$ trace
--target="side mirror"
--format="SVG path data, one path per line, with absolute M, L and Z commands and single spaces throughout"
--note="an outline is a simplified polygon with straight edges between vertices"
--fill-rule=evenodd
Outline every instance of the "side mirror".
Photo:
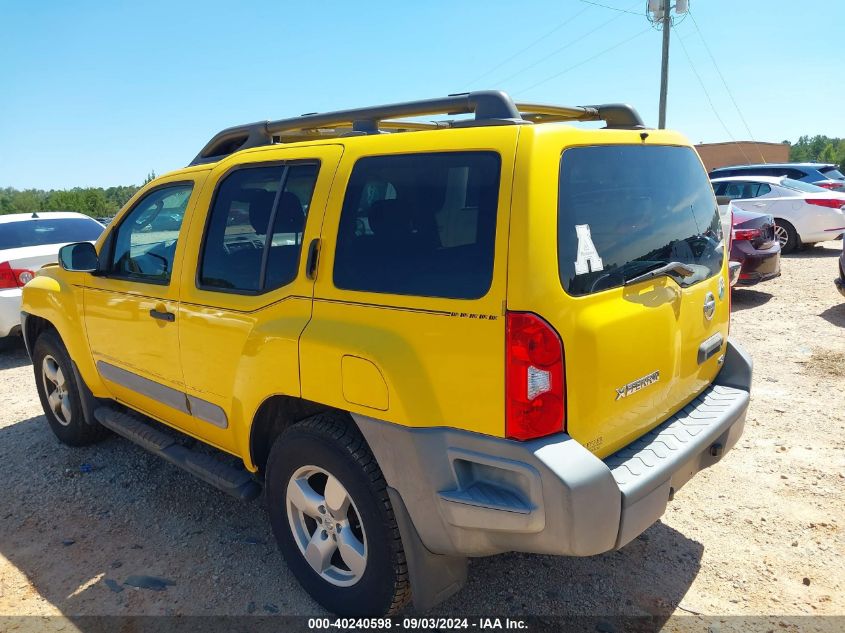
M 93 272 L 97 270 L 98 264 L 98 256 L 94 245 L 89 242 L 81 242 L 66 245 L 59 249 L 58 258 L 60 266 L 67 271 L 76 272 Z
M 729 273 L 729 284 L 731 288 L 735 286 L 739 280 L 741 269 L 742 263 L 734 261 L 729 261 L 728 265 Z

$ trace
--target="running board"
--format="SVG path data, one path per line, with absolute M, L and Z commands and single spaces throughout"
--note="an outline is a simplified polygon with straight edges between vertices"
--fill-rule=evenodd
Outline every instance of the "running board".
M 94 416 L 99 423 L 150 452 L 189 472 L 198 478 L 238 499 L 245 501 L 254 499 L 260 494 L 261 488 L 249 472 L 220 462 L 212 456 L 192 450 L 182 445 L 173 437 L 156 428 L 139 414 L 124 412 L 107 406 L 97 408 L 94 412 Z

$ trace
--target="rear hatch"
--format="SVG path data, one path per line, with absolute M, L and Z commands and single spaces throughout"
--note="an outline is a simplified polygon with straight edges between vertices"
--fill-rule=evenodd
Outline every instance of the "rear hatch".
M 566 431 L 596 454 L 604 457 L 623 447 L 683 407 L 711 383 L 720 368 L 728 333 L 729 311 L 725 242 L 715 197 L 702 163 L 691 147 L 639 143 L 569 147 L 560 156 L 557 220 L 558 288 L 542 303 L 542 314 L 559 333 L 563 342 L 566 374 Z M 677 268 L 650 278 L 642 276 L 674 262 Z

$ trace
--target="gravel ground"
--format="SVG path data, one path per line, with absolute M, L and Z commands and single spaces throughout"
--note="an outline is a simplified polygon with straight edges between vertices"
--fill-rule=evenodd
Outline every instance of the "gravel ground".
M 830 242 L 783 260 L 783 277 L 756 287 L 734 291 L 732 335 L 748 348 L 755 361 L 754 385 L 746 432 L 735 449 L 717 466 L 698 475 L 677 495 L 663 519 L 621 551 L 584 559 L 512 554 L 472 560 L 467 588 L 435 610 L 442 614 L 522 615 L 607 614 L 651 615 L 663 619 L 671 614 L 770 615 L 845 614 L 845 537 L 845 303 L 832 286 L 841 242 Z M 0 511 L 0 614 L 63 615 L 320 614 L 321 610 L 300 588 L 277 551 L 262 504 L 236 502 L 122 439 L 113 438 L 91 448 L 71 449 L 58 444 L 47 427 L 37 399 L 31 367 L 23 349 L 0 352 L 0 479 L 3 489 Z M 127 587 L 123 583 L 132 575 L 154 575 L 175 583 L 160 591 Z

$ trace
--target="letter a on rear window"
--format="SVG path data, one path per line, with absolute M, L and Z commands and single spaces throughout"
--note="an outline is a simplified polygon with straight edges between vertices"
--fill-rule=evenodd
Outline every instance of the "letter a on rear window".
M 574 263 L 576 275 L 589 273 L 603 270 L 603 263 L 592 241 L 589 224 L 583 224 L 581 225 L 575 225 L 575 228 L 578 240 L 576 260 Z

